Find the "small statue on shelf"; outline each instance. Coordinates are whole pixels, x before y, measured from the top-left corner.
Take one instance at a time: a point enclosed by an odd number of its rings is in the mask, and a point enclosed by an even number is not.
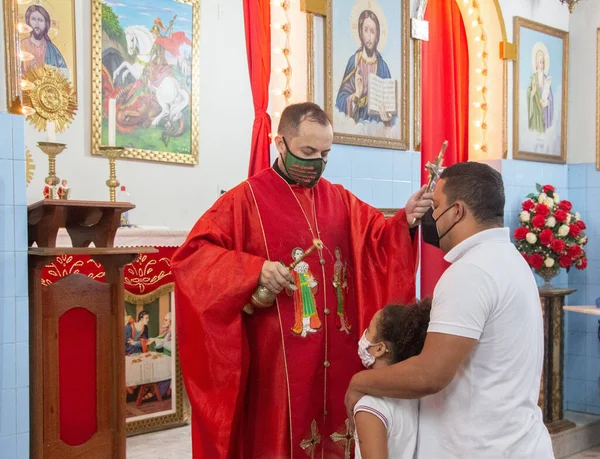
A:
[[[70,192],[70,188],[67,183],[68,183],[67,180],[62,179],[61,185],[58,189],[58,199],[64,200],[68,200],[69,198]]]
[[[57,199],[57,190],[55,185],[52,185],[52,178],[48,176],[45,180],[46,185],[44,186],[43,193],[44,199]]]

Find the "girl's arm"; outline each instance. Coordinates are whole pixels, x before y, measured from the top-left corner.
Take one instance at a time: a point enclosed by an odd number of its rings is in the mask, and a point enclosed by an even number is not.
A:
[[[358,441],[357,445],[360,450],[362,459],[388,459],[387,429],[383,422],[378,416],[366,411],[358,411],[355,415],[355,422]]]

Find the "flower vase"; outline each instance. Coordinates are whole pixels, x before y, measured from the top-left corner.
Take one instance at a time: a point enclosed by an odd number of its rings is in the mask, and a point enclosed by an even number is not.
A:
[[[553,268],[543,267],[535,270],[536,274],[541,277],[544,281],[542,288],[545,289],[549,289],[553,288],[551,284],[551,280],[559,274],[559,268]]]

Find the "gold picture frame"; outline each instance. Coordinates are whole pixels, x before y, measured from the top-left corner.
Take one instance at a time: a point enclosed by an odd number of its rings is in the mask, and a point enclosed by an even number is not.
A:
[[[40,0],[35,3],[18,2],[14,0],[3,0],[4,16],[7,105],[9,112],[17,114],[23,114],[21,110],[22,94],[22,78],[28,70],[45,65],[53,66],[70,81],[76,95],[77,93],[77,67],[76,44],[75,0],[68,1],[62,0]],[[42,24],[49,24],[40,40],[46,41],[46,47],[50,46],[53,52],[47,53],[45,61],[36,64],[35,54],[29,53],[25,42],[34,33],[26,22],[26,14],[30,7],[34,9],[31,14],[32,18],[36,12],[37,18],[42,20]]]
[[[400,61],[401,66],[398,91],[399,107],[398,111],[400,138],[396,139],[366,135],[361,135],[336,132],[336,124],[334,120],[334,143],[372,147],[405,150],[409,150],[410,140],[409,107],[410,73],[409,69],[410,63],[409,4],[408,0],[402,0],[400,19],[401,28]],[[314,89],[315,85],[314,74],[314,15],[324,16],[324,36],[325,48],[324,52],[325,84],[324,92],[325,96],[325,110],[333,120],[334,95],[333,58],[333,1],[341,1],[337,0],[310,1],[306,0],[302,5],[303,11],[307,11],[307,94],[308,100],[314,100]]]
[[[172,120],[164,109],[165,117],[155,124],[160,116],[147,114],[148,119],[141,119],[128,125],[128,130],[133,124],[133,130],[144,128],[144,132],[128,142],[130,131],[119,128],[120,141],[116,145],[126,147],[121,158],[190,165],[198,165],[199,147],[199,67],[200,33],[200,0],[157,0],[143,5],[130,5],[125,0],[117,6],[148,10],[142,12],[143,16],[137,16],[137,21],[144,21],[145,34],[152,33],[160,34],[163,39],[171,40],[169,33],[174,30],[169,22],[172,13],[165,13],[183,5],[191,7],[191,15],[176,15],[172,20],[180,24],[185,20],[185,27],[191,30],[192,39],[186,38],[192,48],[184,63],[186,73],[177,73],[178,83],[184,78],[188,88],[179,83],[179,90],[181,95],[187,94],[188,102]],[[110,125],[105,117],[106,109],[103,96],[106,81],[110,81],[112,86],[118,79],[103,64],[103,0],[92,0],[92,124],[91,147],[92,155],[101,156],[100,147],[111,142],[103,143],[103,123]],[[137,56],[142,56],[141,51],[134,55],[122,47],[119,53],[123,61],[131,60],[131,65],[144,64],[144,73],[138,79],[151,78],[153,70],[149,64],[139,60]],[[153,114],[161,110],[155,91],[148,97],[154,108]],[[163,50],[162,55],[155,58],[164,60],[161,64],[179,69],[180,61],[175,64],[168,61]],[[148,54],[150,62],[160,51],[153,47]],[[154,142],[154,148],[131,144],[135,143]],[[169,77],[159,76],[153,79],[161,84]],[[157,3],[168,3],[170,8],[162,8]],[[126,72],[120,72],[121,78],[125,81]],[[184,130],[185,135],[180,134],[177,130]],[[165,20],[163,25],[160,15],[164,16]],[[103,69],[108,77],[103,78]],[[134,80],[136,74],[130,73]],[[127,51],[130,56],[123,56]],[[113,127],[115,134],[118,128]]]
[[[126,292],[126,301],[125,310],[133,312],[134,307],[137,315],[142,311],[146,311],[152,319],[159,322],[163,320],[162,314],[158,314],[156,308],[152,309],[153,303],[159,302],[164,304],[168,302],[171,319],[170,331],[173,344],[171,354],[175,359],[173,367],[174,371],[170,380],[169,400],[175,399],[170,410],[162,410],[155,408],[149,410],[145,407],[147,403],[162,405],[169,402],[165,400],[161,401],[153,400],[147,402],[143,399],[144,395],[134,392],[142,390],[143,386],[130,388],[132,393],[126,393],[126,432],[128,436],[132,436],[181,426],[189,423],[189,411],[187,407],[188,403],[181,370],[176,335],[176,320],[174,298],[174,285],[170,283],[161,288],[157,299],[153,293],[148,298],[140,297]],[[154,384],[161,392],[163,383]],[[143,357],[141,353],[140,361]]]
[[[517,56],[514,66],[513,113],[513,159],[566,164],[567,146],[568,97],[568,65],[569,33],[565,31],[519,17],[514,17],[514,33]],[[558,56],[548,51],[548,45],[553,50],[558,49],[553,39],[562,40],[560,61],[561,67],[560,83],[562,87],[559,94],[552,92],[552,75],[548,74]],[[538,85],[535,67],[533,75],[530,69],[522,78],[521,71],[529,66],[544,64],[542,71],[544,89],[540,88],[541,95],[531,92],[532,85]],[[533,117],[529,116],[529,100],[521,101],[522,94],[530,94],[539,110]],[[557,111],[553,109],[557,94],[561,105],[558,112],[560,125],[558,130],[555,119]],[[521,124],[522,119],[527,119],[527,131]],[[541,151],[532,151],[531,145]],[[543,57],[542,61],[538,62],[538,56]]]
[[[597,80],[596,83],[597,87],[596,98],[596,169],[600,171],[600,27],[597,30],[597,63],[596,76]]]

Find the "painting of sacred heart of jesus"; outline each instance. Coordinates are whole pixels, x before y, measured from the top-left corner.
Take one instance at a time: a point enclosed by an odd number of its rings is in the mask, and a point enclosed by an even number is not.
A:
[[[199,0],[101,0],[93,0],[92,40],[93,44],[93,67],[92,154],[100,154],[99,146],[126,147],[123,157],[187,164],[198,164],[198,122],[197,118],[198,80]]]

